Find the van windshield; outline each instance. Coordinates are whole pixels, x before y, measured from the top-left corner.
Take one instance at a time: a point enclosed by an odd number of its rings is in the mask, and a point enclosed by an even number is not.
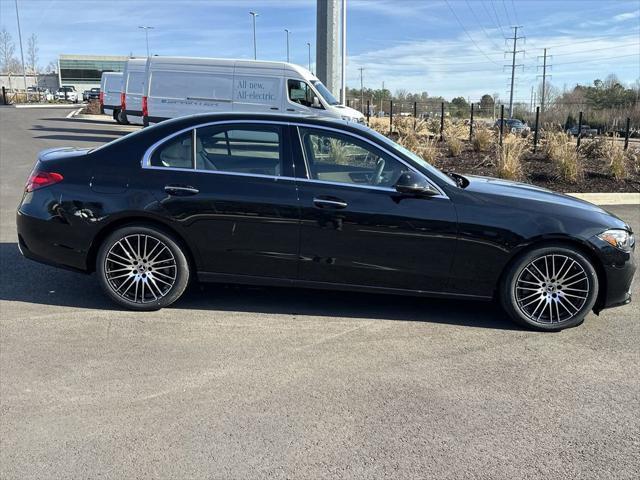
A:
[[[318,80],[312,80],[311,82],[318,92],[329,105],[339,105],[339,102],[325,86]]]

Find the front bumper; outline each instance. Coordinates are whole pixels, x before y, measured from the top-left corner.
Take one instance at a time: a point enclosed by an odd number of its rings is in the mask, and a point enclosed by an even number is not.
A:
[[[624,252],[610,245],[596,237],[591,241],[597,249],[602,264],[601,279],[600,292],[599,297],[594,310],[597,313],[604,309],[616,307],[630,303],[632,297],[631,288],[636,269],[635,252],[633,248],[630,252]]]

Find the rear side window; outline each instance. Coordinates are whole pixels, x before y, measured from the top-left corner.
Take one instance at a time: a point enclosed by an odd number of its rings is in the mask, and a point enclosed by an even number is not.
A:
[[[157,148],[154,152],[151,158],[151,166],[158,167],[185,169],[193,169],[192,130],[183,133],[169,140]]]
[[[282,169],[282,143],[280,127],[274,126],[220,126],[199,127],[196,132],[196,168],[200,170],[220,171],[275,176],[281,175]]]

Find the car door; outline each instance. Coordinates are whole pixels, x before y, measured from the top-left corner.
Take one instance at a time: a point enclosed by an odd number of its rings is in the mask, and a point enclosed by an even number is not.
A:
[[[173,219],[180,223],[191,244],[196,246],[199,253],[201,274],[270,277],[292,279],[296,277],[299,233],[299,210],[295,181],[291,164],[287,129],[275,124],[230,123],[201,126],[170,139],[152,153],[147,160],[148,168],[156,175],[165,175],[161,180],[156,179],[153,183],[164,185],[163,191],[158,193],[161,204]]]
[[[330,129],[302,126],[292,127],[292,135],[299,134],[299,142],[293,142],[297,171],[305,173],[299,183],[299,193],[301,205],[300,280],[305,281],[407,290],[446,291],[456,244],[457,221],[454,206],[444,193],[429,197],[400,194],[393,187],[397,179],[405,172],[422,175],[402,161],[363,138]]]

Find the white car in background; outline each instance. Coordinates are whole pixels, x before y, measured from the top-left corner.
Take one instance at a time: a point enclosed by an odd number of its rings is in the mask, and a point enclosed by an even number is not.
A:
[[[55,96],[56,100],[63,101],[70,101],[74,103],[78,103],[78,93],[73,86],[61,86],[56,92]]]

